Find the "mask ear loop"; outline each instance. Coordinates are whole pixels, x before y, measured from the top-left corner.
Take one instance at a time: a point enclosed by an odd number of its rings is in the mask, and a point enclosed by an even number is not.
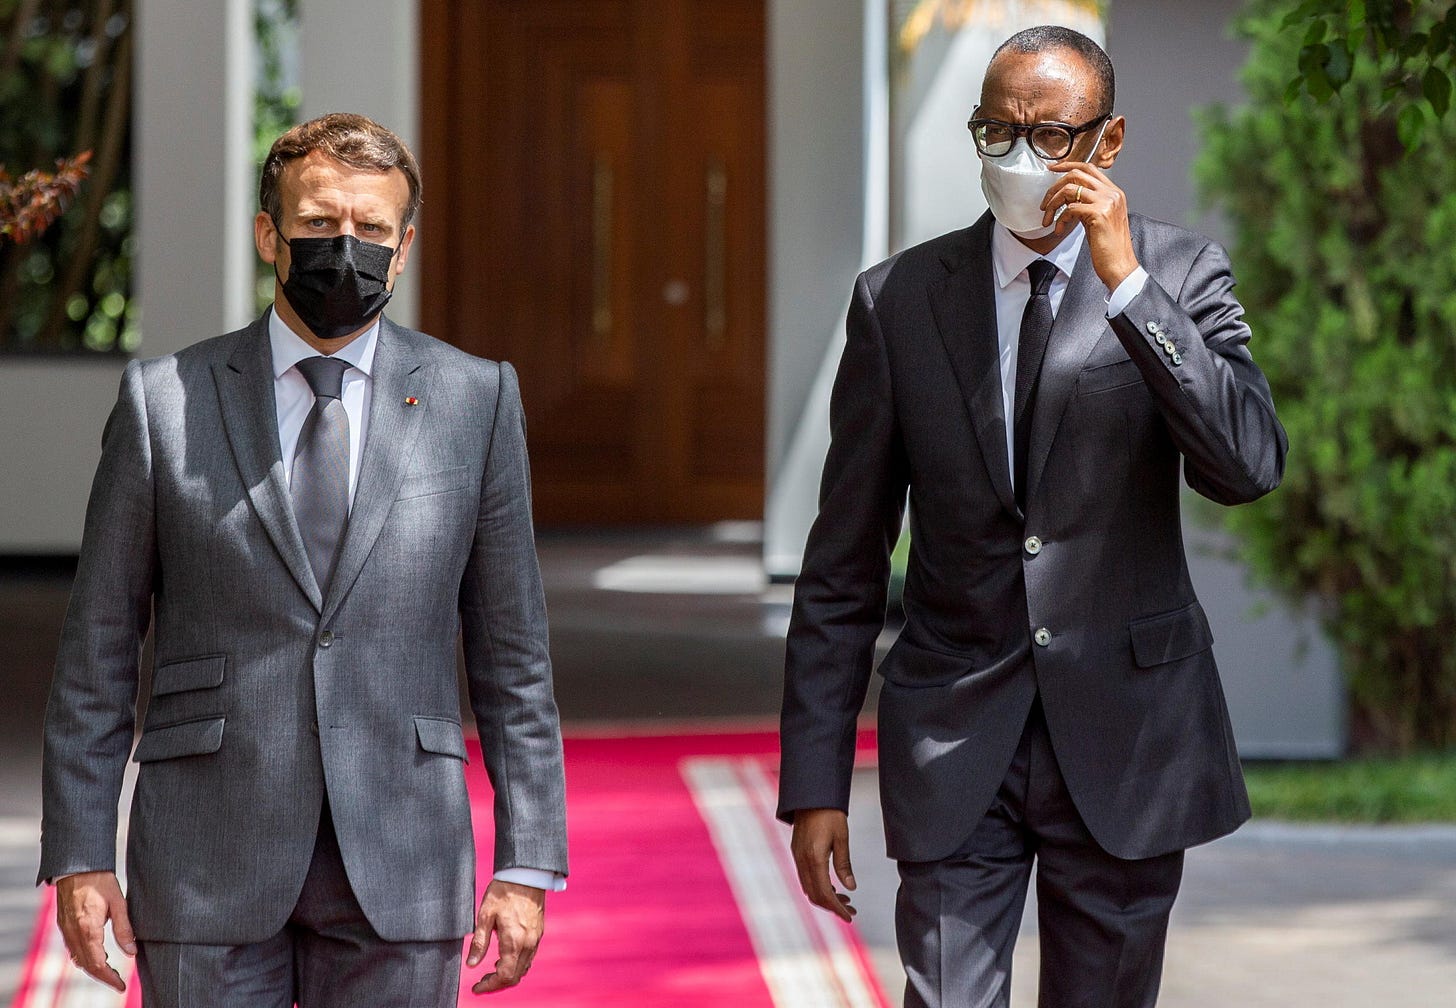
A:
[[[1100,127],[1091,152],[1091,157],[1095,158],[1099,148],[1105,138],[1105,130],[1110,123],[1113,114],[1109,114]]]

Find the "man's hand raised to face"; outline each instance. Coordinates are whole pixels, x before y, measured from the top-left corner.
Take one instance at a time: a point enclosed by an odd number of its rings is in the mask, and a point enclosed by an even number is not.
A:
[[[1126,195],[1101,168],[1087,162],[1063,161],[1049,167],[1062,176],[1049,190],[1042,204],[1045,224],[1051,224],[1057,208],[1066,207],[1057,220],[1056,238],[1063,238],[1078,222],[1084,226],[1093,267],[1110,294],[1139,266],[1132,244]]]
[[[794,816],[791,848],[801,887],[810,902],[849,922],[858,911],[851,904],[849,896],[835,890],[828,870],[832,861],[835,875],[846,890],[852,891],[857,889],[850,860],[847,814],[839,809],[799,809]]]
[[[122,993],[126,989],[123,978],[107,959],[104,944],[105,924],[110,920],[115,941],[128,956],[136,956],[136,944],[119,881],[114,873],[106,871],[80,873],[59,879],[56,884],[57,921],[73,963],[97,980]]]

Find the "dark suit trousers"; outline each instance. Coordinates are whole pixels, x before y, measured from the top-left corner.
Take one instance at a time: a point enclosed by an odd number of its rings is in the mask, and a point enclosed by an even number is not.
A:
[[[232,946],[139,942],[138,969],[145,1008],[316,1008],[452,1008],[457,1004],[463,941],[427,942],[389,942],[381,939],[367,921],[348,882],[329,811],[325,803],[313,858],[298,903],[286,926],[277,935],[256,944]]]
[[[1122,860],[1105,853],[1089,834],[1073,804],[1056,761],[1039,700],[1033,706],[1016,754],[990,810],[964,845],[943,862],[899,862],[901,880],[896,915],[898,944],[908,977],[905,1008],[1004,1008],[1009,1004],[1012,958],[1033,862],[1036,866],[1041,961],[1039,1005],[1043,1008],[1151,1008],[1157,1001],[1168,920],[1182,878],[1182,851],[1144,860]]]

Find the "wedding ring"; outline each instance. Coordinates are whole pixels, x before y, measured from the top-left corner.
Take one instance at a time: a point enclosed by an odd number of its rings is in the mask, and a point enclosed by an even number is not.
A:
[[[1073,201],[1075,203],[1081,203],[1082,201],[1083,186],[1078,184]]]

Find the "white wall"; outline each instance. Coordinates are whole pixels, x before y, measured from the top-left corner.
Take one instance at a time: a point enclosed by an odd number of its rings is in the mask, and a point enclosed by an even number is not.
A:
[[[396,133],[419,156],[418,45],[418,4],[396,0],[299,0],[301,118],[305,120],[330,112],[351,112],[368,116]],[[418,325],[418,259],[398,280],[386,315],[407,327]],[[429,179],[424,180],[425,208],[416,226],[429,217]]]
[[[102,428],[117,392],[123,361],[115,358],[89,360],[0,358],[0,470],[0,554],[66,554],[78,551],[90,481],[98,459]]]

